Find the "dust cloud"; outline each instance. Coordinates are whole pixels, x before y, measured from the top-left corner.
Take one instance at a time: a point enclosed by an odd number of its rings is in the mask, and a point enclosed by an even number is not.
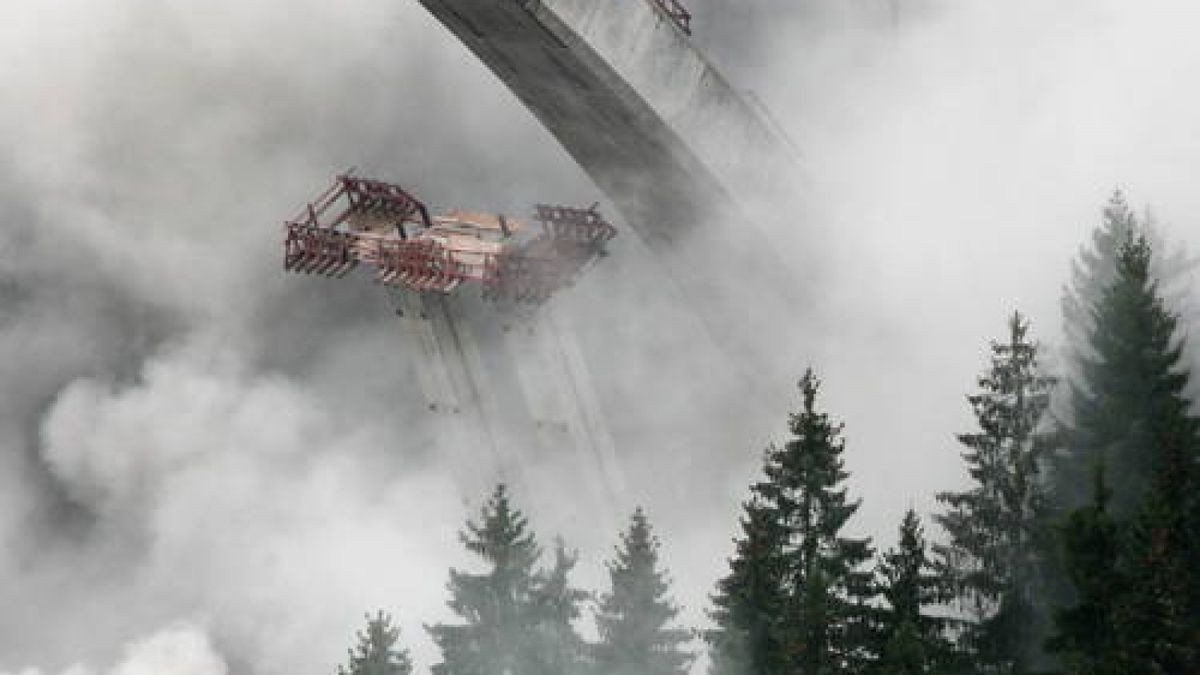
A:
[[[523,213],[536,201],[589,204],[602,196],[528,112],[415,2],[234,2],[48,0],[11,6],[0,29],[0,220],[0,543],[0,671],[24,674],[324,673],[340,660],[364,612],[379,606],[396,614],[420,669],[438,658],[421,625],[444,619],[446,568],[470,564],[454,533],[484,494],[464,494],[441,454],[413,392],[414,374],[383,292],[362,278],[337,283],[282,274],[278,223],[347,166],[402,183],[433,204]],[[1044,343],[1058,340],[1057,296],[1072,256],[1112,188],[1123,185],[1136,204],[1151,203],[1172,239],[1197,239],[1200,95],[1186,84],[1200,77],[1199,9],[1184,1],[948,2],[695,2],[697,42],[772,109],[804,156],[805,186],[821,228],[784,217],[769,225],[785,246],[820,251],[819,309],[783,318],[767,340],[819,368],[831,413],[846,420],[851,489],[865,501],[856,526],[886,545],[905,506],[932,509],[932,494],[962,481],[953,434],[970,424],[966,394],[1007,314],[1020,307]],[[737,507],[767,441],[780,435],[790,399],[766,410],[740,389],[742,375],[703,336],[644,246],[623,227],[610,255],[560,301],[578,330],[628,478],[626,512],[643,503],[660,533],[687,623],[701,625],[708,594],[730,551]],[[538,457],[537,480],[515,491],[546,544],[555,533],[582,550],[579,582],[597,588],[615,535],[569,499],[574,486],[591,479],[568,456]],[[798,377],[800,362],[780,365],[781,383]]]

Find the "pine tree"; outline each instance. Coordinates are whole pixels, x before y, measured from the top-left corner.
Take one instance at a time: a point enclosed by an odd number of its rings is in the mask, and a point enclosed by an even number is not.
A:
[[[621,545],[615,550],[616,558],[607,563],[611,589],[601,597],[596,617],[600,641],[595,647],[595,661],[599,675],[686,675],[693,656],[681,647],[691,639],[688,631],[668,626],[678,615],[679,609],[669,597],[670,580],[666,572],[659,567],[660,542],[653,534],[645,512],[639,507],[634,511],[628,530],[621,534]]]
[[[1107,509],[1111,493],[1106,483],[1103,464],[1095,468],[1092,504],[1071,511],[1061,531],[1062,546],[1066,572],[1076,592],[1077,599],[1072,607],[1055,611],[1055,633],[1046,645],[1051,651],[1059,654],[1070,673],[1081,675],[1116,675],[1127,672],[1118,647],[1117,608],[1128,583],[1122,574],[1118,563],[1121,547],[1119,526]]]
[[[908,509],[900,526],[898,546],[884,554],[876,569],[887,605],[880,613],[879,639],[881,643],[879,661],[874,668],[875,672],[890,675],[908,675],[949,672],[953,665],[953,650],[946,637],[948,621],[929,612],[930,608],[948,600],[946,585],[941,573],[928,556],[922,527],[914,510]]]
[[[481,575],[452,569],[448,586],[451,596],[449,606],[466,624],[440,624],[426,628],[442,651],[443,663],[433,666],[433,675],[562,675],[583,645],[570,624],[578,615],[582,594],[568,585],[567,576],[575,560],[559,545],[554,566],[549,570],[536,570],[541,551],[524,515],[511,506],[505,486],[500,484],[481,510],[478,521],[469,521],[460,538],[468,550],[483,559],[490,569]]]
[[[1186,672],[1200,664],[1200,540],[1197,534],[1200,529],[1197,457],[1194,440],[1195,432],[1189,418],[1176,419],[1174,428],[1166,428],[1158,441],[1162,457],[1156,469],[1152,487],[1136,517],[1128,525],[1123,558],[1128,587],[1116,610],[1115,621],[1124,659],[1131,671],[1160,674]]]
[[[821,384],[810,369],[800,381],[803,409],[791,416],[789,425],[793,438],[769,457],[765,471],[767,479],[754,487],[773,506],[793,535],[788,555],[793,591],[792,616],[799,618],[794,645],[797,663],[805,673],[860,672],[870,657],[867,651],[871,638],[867,602],[875,595],[872,573],[863,566],[874,555],[868,538],[846,538],[841,532],[862,503],[849,501],[844,484],[848,477],[841,455],[844,450],[841,424],[832,422],[827,414],[816,411],[816,399]]]
[[[1129,529],[1125,569],[1128,584],[1116,607],[1113,620],[1118,634],[1122,660],[1128,672],[1166,675],[1200,670],[1200,620],[1195,611],[1194,585],[1195,571],[1188,568],[1197,564],[1195,546],[1186,540],[1186,525],[1168,498],[1156,491],[1151,493],[1147,505]]]
[[[1054,478],[1057,501],[1069,514],[1062,564],[1073,591],[1065,604],[1073,608],[1060,614],[1060,634],[1052,644],[1068,663],[1086,672],[1130,672],[1165,673],[1190,668],[1200,651],[1200,500],[1196,474],[1200,451],[1200,421],[1190,414],[1189,374],[1181,365],[1184,342],[1178,336],[1176,317],[1166,309],[1152,273],[1153,251],[1145,237],[1130,234],[1118,252],[1116,275],[1093,310],[1092,356],[1084,360],[1080,379],[1072,388],[1073,424],[1069,430],[1070,450],[1058,458]],[[1115,479],[1094,489],[1093,506],[1071,510],[1084,474],[1103,466]],[[1091,536],[1103,553],[1090,552],[1078,544]],[[1103,561],[1088,557],[1103,554]]]
[[[581,604],[589,598],[588,592],[572,587],[568,577],[578,561],[577,553],[566,548],[560,539],[555,545],[553,566],[538,575],[538,583],[533,596],[534,604],[533,613],[536,618],[536,630],[531,646],[531,662],[539,666],[536,672],[559,675],[572,675],[579,672],[586,661],[586,644],[573,627],[573,622],[579,618],[581,613]]]
[[[742,536],[735,540],[735,554],[730,560],[730,573],[718,582],[717,591],[712,597],[713,609],[709,614],[717,628],[704,632],[704,638],[710,647],[712,675],[783,675],[789,672],[789,655],[785,640],[788,576],[783,554],[788,534],[771,511],[755,496],[744,507],[745,514],[741,522]]]
[[[820,383],[810,369],[799,382],[804,406],[788,420],[792,438],[781,447],[771,446],[766,453],[764,479],[751,487],[754,497],[748,506],[743,527],[747,534],[731,564],[731,573],[719,584],[716,598],[718,629],[708,635],[716,650],[735,645],[747,651],[739,663],[727,653],[714,654],[715,664],[740,664],[742,673],[800,673],[811,674],[863,672],[872,658],[871,599],[876,595],[871,574],[863,565],[873,555],[869,539],[846,538],[841,531],[860,506],[846,497],[842,428],[815,407]],[[780,600],[758,597],[760,592],[773,592]]]
[[[1130,207],[1123,192],[1117,188],[1102,211],[1101,223],[1092,233],[1091,248],[1080,247],[1077,259],[1071,262],[1071,281],[1063,290],[1061,305],[1071,375],[1075,375],[1078,361],[1090,357],[1089,341],[1094,328],[1092,309],[1116,276],[1116,263],[1121,245],[1133,233],[1140,233],[1141,229],[1137,216]]]
[[[366,615],[367,627],[357,634],[358,642],[354,648],[348,650],[349,660],[347,665],[338,667],[338,675],[411,675],[412,665],[408,650],[397,647],[400,633],[399,628],[393,626],[391,617],[380,610],[375,616]]]
[[[939,672],[934,664],[926,642],[913,622],[909,620],[903,620],[888,636],[879,653],[879,659],[873,668],[881,675],[912,675]]]
[[[958,602],[968,610],[974,621],[962,636],[963,646],[981,669],[1009,673],[1028,672],[1040,639],[1039,616],[1035,603],[1040,598],[1038,551],[1044,547],[1045,498],[1039,471],[1056,442],[1056,435],[1041,430],[1055,380],[1041,373],[1037,346],[1028,340],[1028,322],[1017,312],[1009,320],[1007,341],[991,343],[991,366],[977,379],[979,391],[968,397],[979,430],[958,435],[973,486],[964,492],[944,492],[936,497],[950,509],[934,519],[948,533],[949,543],[933,547],[945,567]]]
[[[1077,259],[1071,262],[1071,280],[1063,290],[1062,307],[1066,345],[1066,377],[1076,381],[1081,377],[1082,361],[1095,356],[1089,341],[1096,324],[1093,309],[1117,275],[1117,262],[1122,244],[1130,237],[1144,236],[1157,254],[1151,262],[1151,275],[1159,280],[1168,307],[1186,322],[1185,326],[1190,329],[1200,326],[1200,310],[1193,297],[1193,273],[1198,263],[1197,259],[1190,258],[1183,247],[1177,246],[1168,254],[1165,233],[1147,208],[1140,219],[1131,208],[1123,192],[1115,190],[1102,212],[1101,224],[1092,232],[1091,248],[1081,247]],[[1194,350],[1186,360],[1193,366],[1200,366],[1200,350]],[[1084,485],[1078,498],[1086,500],[1087,489]],[[1070,417],[1070,411],[1063,411],[1065,417]]]
[[[1114,481],[1112,507],[1118,518],[1135,512],[1152,481],[1154,470],[1164,459],[1163,443],[1168,434],[1178,434],[1185,447],[1181,451],[1194,456],[1200,426],[1189,414],[1191,403],[1184,394],[1190,376],[1181,366],[1183,342],[1176,337],[1176,319],[1165,307],[1150,272],[1152,252],[1146,238],[1129,236],[1118,257],[1117,275],[1094,309],[1095,326],[1090,341],[1093,356],[1083,360],[1080,381],[1072,383],[1073,420],[1068,451],[1059,458],[1053,479],[1057,503],[1068,508],[1077,504],[1091,469],[1102,460],[1119,480]]]

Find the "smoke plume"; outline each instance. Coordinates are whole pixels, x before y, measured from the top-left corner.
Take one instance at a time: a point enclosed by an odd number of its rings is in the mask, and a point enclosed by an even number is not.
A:
[[[421,625],[445,619],[446,568],[470,564],[454,533],[484,495],[466,493],[438,445],[418,396],[410,354],[383,293],[363,277],[331,282],[281,272],[279,223],[346,167],[400,182],[432,203],[524,214],[535,201],[590,204],[602,195],[506,89],[415,2],[48,0],[7,6],[0,41],[0,365],[0,669],[12,673],[327,673],[342,658],[364,612],[380,606],[397,616],[420,670],[438,658]],[[1114,185],[1152,205],[1174,239],[1197,239],[1200,96],[1185,84],[1200,78],[1199,8],[1182,0],[827,2],[696,2],[695,38],[739,82],[764,100],[804,155],[807,194],[819,225],[784,212],[766,226],[785,260],[821,259],[823,272],[805,292],[821,304],[778,319],[763,341],[818,367],[833,416],[846,419],[852,490],[865,501],[855,527],[887,545],[905,506],[932,509],[931,495],[963,480],[952,435],[970,422],[964,398],[1007,314],[1019,306],[1044,341],[1056,341],[1058,292],[1070,259]],[[558,305],[577,329],[628,478],[624,513],[641,503],[653,515],[688,623],[703,624],[707,596],[728,555],[738,507],[768,439],[780,437],[791,399],[765,405],[743,393],[743,374],[712,345],[627,223],[608,256]],[[578,583],[598,588],[615,536],[575,496],[591,477],[567,452],[531,459],[528,482],[513,491],[546,543],[557,533],[582,552]],[[777,387],[799,376],[799,362],[779,365]]]

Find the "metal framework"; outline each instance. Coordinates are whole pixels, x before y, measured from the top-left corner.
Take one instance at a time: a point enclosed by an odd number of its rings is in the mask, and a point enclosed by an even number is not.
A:
[[[604,245],[616,235],[616,229],[599,215],[595,205],[586,209],[538,204],[533,219],[542,225],[539,232],[529,233],[524,221],[494,214],[453,209],[432,218],[424,204],[398,185],[343,174],[336,177],[332,186],[285,223],[284,269],[341,278],[362,263],[374,268],[376,282],[422,291],[450,293],[465,282],[479,283],[484,299],[540,303],[574,280],[584,267],[604,253]]]
[[[690,25],[692,16],[679,0],[654,0],[658,7],[664,11],[680,28],[686,35],[692,35]]]

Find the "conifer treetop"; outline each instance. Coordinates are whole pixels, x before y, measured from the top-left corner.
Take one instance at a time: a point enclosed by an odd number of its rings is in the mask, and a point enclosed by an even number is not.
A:
[[[604,675],[684,675],[694,656],[682,647],[691,639],[691,632],[670,626],[680,611],[670,596],[670,579],[659,563],[660,542],[654,534],[643,509],[638,507],[630,519],[630,526],[620,536],[621,544],[614,549],[614,558],[606,563],[610,579],[610,590],[601,596],[596,612],[596,619],[601,639],[595,649],[597,670]]]
[[[777,520],[776,513],[765,505],[756,494],[743,505],[744,515],[739,523],[743,534],[734,540],[736,553],[729,561],[730,573],[718,581],[716,592],[712,597],[713,608],[708,613],[717,628],[703,632],[703,638],[711,646],[711,675],[741,675],[745,673],[784,673],[791,656],[786,638],[789,570],[783,550],[789,533]]]
[[[1190,373],[1182,365],[1183,342],[1177,334],[1177,318],[1166,307],[1151,272],[1153,250],[1145,236],[1130,234],[1122,244],[1117,263],[1117,275],[1092,310],[1094,326],[1090,339],[1091,356],[1082,360],[1081,374],[1071,387],[1073,422],[1070,432],[1071,452],[1062,460],[1057,481],[1063,503],[1071,507],[1080,504],[1086,477],[1095,463],[1103,461],[1120,480],[1114,484],[1113,510],[1122,517],[1132,512],[1144,491],[1150,487],[1154,473],[1173,437],[1194,449],[1200,428],[1189,412],[1192,404],[1186,393]]]
[[[826,669],[855,669],[862,665],[867,654],[871,599],[876,592],[871,571],[863,565],[874,555],[868,538],[850,538],[842,531],[862,502],[849,499],[841,425],[817,407],[821,382],[810,368],[799,381],[801,408],[789,416],[790,437],[781,445],[770,445],[765,454],[763,478],[751,486],[752,495],[742,523],[744,533],[727,577],[719,582],[714,617],[720,628],[708,634],[718,672],[736,672],[739,660],[755,672],[822,672]]]
[[[957,605],[967,610],[971,620],[960,640],[964,652],[972,654],[978,667],[1005,672],[1024,669],[1038,648],[1041,616],[1033,611],[1040,594],[1035,551],[1043,537],[1046,497],[1040,474],[1041,467],[1056,447],[1060,436],[1043,425],[1056,379],[1041,372],[1038,346],[1029,337],[1029,321],[1016,311],[1007,320],[1007,338],[991,342],[988,368],[976,378],[977,390],[967,396],[977,428],[957,436],[971,484],[965,491],[938,493],[937,500],[949,508],[934,519],[947,532],[948,542],[933,547]]]
[[[337,675],[411,675],[412,665],[408,651],[397,646],[400,634],[399,628],[393,625],[391,616],[381,610],[374,616],[366,614],[367,627],[357,633],[358,643],[348,651],[348,665],[338,667]]]
[[[923,529],[915,510],[909,507],[900,525],[897,546],[882,554],[877,569],[882,595],[888,605],[879,611],[879,657],[876,672],[892,675],[902,675],[933,672],[930,665],[949,666],[954,654],[945,633],[950,621],[932,614],[932,609],[950,599],[942,575],[927,555]]]
[[[528,519],[519,511],[512,508],[505,483],[497,485],[488,501],[481,507],[478,521],[467,521],[466,530],[459,533],[460,540],[469,551],[496,565],[498,570],[512,567],[526,569],[533,566],[542,553],[534,535],[528,528]]]
[[[459,616],[463,623],[427,626],[428,632],[441,650],[443,662],[432,667],[433,675],[560,675],[577,672],[582,665],[583,643],[571,623],[580,615],[580,604],[587,595],[570,585],[568,576],[575,563],[575,554],[556,540],[553,563],[547,569],[538,569],[541,550],[525,516],[511,505],[506,488],[501,483],[483,505],[476,520],[469,520],[459,537],[467,549],[488,563],[482,574],[450,569],[448,606]]]

